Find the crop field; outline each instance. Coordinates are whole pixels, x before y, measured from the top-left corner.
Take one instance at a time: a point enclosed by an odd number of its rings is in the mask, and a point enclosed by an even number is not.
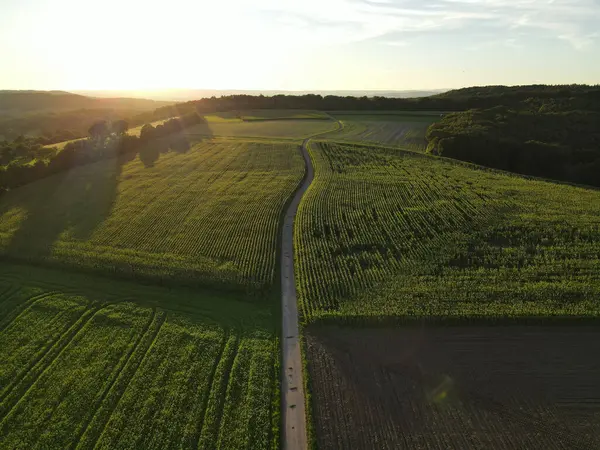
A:
[[[320,119],[307,119],[287,120],[252,120],[248,121],[230,120],[209,121],[207,124],[201,124],[185,129],[184,133],[192,138],[206,136],[258,137],[297,140],[304,139],[320,133],[324,133],[337,128],[337,124],[333,121]]]
[[[319,449],[522,449],[542,450],[557,449],[600,449],[600,361],[591,355],[600,354],[600,332],[597,326],[532,326],[456,327],[352,328],[328,326],[310,327],[306,334],[308,365],[311,375],[312,399],[316,441]]]
[[[304,322],[320,320],[386,320],[390,318],[488,318],[569,316],[597,317],[600,312],[600,191],[523,178],[396,149],[329,143],[310,144],[316,175],[299,208],[295,236],[298,294]]]
[[[214,286],[254,293],[269,290],[273,284],[276,261],[277,234],[283,206],[302,178],[305,166],[297,144],[222,140],[207,140],[194,144],[187,152],[143,153],[133,161],[111,159],[88,165],[32,183],[7,193],[0,198],[0,254],[6,259],[49,264],[135,279],[150,279],[171,284]]]
[[[141,286],[129,283],[20,266],[4,264],[0,280],[0,432],[3,448],[19,449],[74,448],[141,448],[150,449],[183,448],[226,449],[278,447],[278,343],[269,310],[222,294]]]
[[[341,129],[324,135],[319,138],[337,141],[364,142],[395,146],[418,151],[423,151],[426,147],[425,133],[429,125],[440,118],[439,116],[422,114],[392,115],[375,114],[371,115],[345,114],[336,113],[331,116],[339,120],[343,125]]]
[[[247,110],[239,112],[239,116],[244,120],[250,121],[255,120],[268,120],[291,119],[307,119],[330,120],[330,117],[325,113],[320,111],[306,110],[268,110],[265,109],[261,110]]]

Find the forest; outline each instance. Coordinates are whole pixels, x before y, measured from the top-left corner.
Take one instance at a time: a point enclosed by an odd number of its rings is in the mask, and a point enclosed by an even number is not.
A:
[[[534,103],[553,103],[563,108],[588,110],[600,112],[600,86],[576,85],[532,85],[515,87],[499,86],[476,87],[453,90],[429,97],[405,98],[335,96],[331,95],[325,96],[311,94],[298,96],[290,95],[261,96],[239,95],[207,98],[160,108],[156,111],[187,112],[194,110],[205,112],[256,109],[296,109],[330,111],[394,111],[411,110],[442,111],[462,111],[475,108],[485,109],[501,105],[508,107],[518,107],[521,103],[529,100]]]
[[[595,110],[575,109],[583,104],[575,99],[551,99],[530,98],[515,107],[500,105],[488,109],[467,111],[448,114],[440,121],[430,126],[426,135],[428,142],[427,152],[436,155],[458,159],[516,173],[596,186],[600,186],[600,112]]]

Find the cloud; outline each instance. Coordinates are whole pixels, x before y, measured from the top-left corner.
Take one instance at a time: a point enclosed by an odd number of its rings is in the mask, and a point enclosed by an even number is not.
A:
[[[600,20],[600,3],[596,0],[434,0],[430,3],[419,0],[302,0],[257,0],[251,4],[253,11],[257,8],[281,25],[294,28],[296,33],[306,42],[348,43],[380,38],[386,45],[397,39],[385,39],[387,35],[404,36],[400,41],[404,41],[416,33],[459,30],[468,33],[474,27],[485,26],[510,33],[524,30],[541,36],[566,41],[577,49],[584,49],[599,37],[595,31]]]

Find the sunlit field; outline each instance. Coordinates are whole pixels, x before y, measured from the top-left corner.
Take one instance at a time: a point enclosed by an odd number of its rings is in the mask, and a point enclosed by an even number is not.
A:
[[[321,318],[417,318],[597,316],[600,312],[600,191],[534,180],[398,150],[364,146],[314,142],[310,148],[317,176],[300,207],[296,232],[299,294],[304,320],[309,322]]]

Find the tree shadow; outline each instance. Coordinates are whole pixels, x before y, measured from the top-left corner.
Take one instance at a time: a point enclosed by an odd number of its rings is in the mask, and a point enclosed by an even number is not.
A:
[[[172,151],[179,154],[185,154],[196,144],[213,137],[210,127],[206,124],[199,124],[192,127],[195,131],[197,127],[201,127],[202,134],[189,134],[185,129],[153,140],[145,143],[141,146],[138,154],[140,160],[146,168],[150,168],[154,166],[162,154]]]
[[[143,144],[139,151],[139,158],[146,168],[149,168],[153,167],[160,157],[160,154],[168,151],[168,146],[165,145],[161,138],[148,143]]]
[[[68,251],[70,261],[80,260],[85,261],[86,257],[85,253],[73,255],[68,242],[84,242],[90,239],[97,228],[110,215],[117,194],[122,171],[122,166],[138,157],[145,167],[153,167],[163,153],[171,151],[181,154],[188,152],[199,140],[182,131],[157,139],[140,147],[138,152],[134,151],[120,152],[118,141],[102,150],[102,160],[85,164],[90,160],[83,155],[75,156],[70,169],[6,192],[0,196],[0,257],[6,260],[24,261],[32,263],[57,262],[61,260],[60,251]]]
[[[12,229],[5,228],[0,223],[0,232],[11,234],[8,241],[0,251],[6,258],[33,262],[44,261],[52,255],[57,241],[63,238],[67,240],[87,240],[97,227],[110,214],[117,190],[123,164],[129,162],[135,154],[118,155],[116,150],[110,150],[115,152],[113,156],[94,163],[82,165],[23,186],[6,193],[0,200],[0,217],[7,211],[18,209],[26,216],[18,223],[12,225]]]
[[[175,152],[182,154],[186,153],[190,150],[191,146],[189,138],[183,133],[174,133],[171,137],[169,144],[169,148]]]

